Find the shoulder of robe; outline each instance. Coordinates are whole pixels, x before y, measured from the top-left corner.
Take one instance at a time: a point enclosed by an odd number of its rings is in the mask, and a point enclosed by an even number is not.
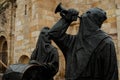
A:
[[[114,42],[112,38],[111,37],[107,37],[107,38],[103,40],[106,44],[114,44]]]

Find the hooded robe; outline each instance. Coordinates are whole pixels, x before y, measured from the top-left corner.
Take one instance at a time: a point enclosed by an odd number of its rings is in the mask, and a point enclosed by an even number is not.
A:
[[[106,19],[106,14],[102,9],[96,8],[91,8],[85,13],[81,16],[80,21],[80,27],[78,33],[75,35],[71,35],[66,33],[67,28],[68,28],[71,23],[72,22],[69,22],[63,18],[60,19],[53,27],[49,32],[50,38],[54,40],[54,41],[59,47],[63,53],[65,58],[66,63],[65,78],[67,80],[118,80],[118,71],[117,64],[115,47],[111,37],[107,35],[107,34],[100,29],[102,24]]]
[[[54,75],[58,72],[59,64],[59,59],[57,49],[53,46],[51,44],[51,40],[49,39],[48,32],[49,28],[47,27],[45,27],[42,29],[37,42],[36,47],[33,52],[31,56],[30,63],[31,64],[37,64],[41,66],[41,70],[37,72],[39,73],[38,74],[39,80],[53,80]]]

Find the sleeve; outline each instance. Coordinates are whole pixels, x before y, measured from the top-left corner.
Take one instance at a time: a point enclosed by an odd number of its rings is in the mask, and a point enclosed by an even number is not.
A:
[[[118,80],[118,72],[117,61],[115,47],[113,42],[111,41],[109,42],[105,45],[103,50],[102,57],[103,61],[101,62],[105,63],[103,65],[103,74],[104,78],[103,76],[104,79],[102,80]]]
[[[67,52],[64,51],[67,51],[68,48],[71,43],[72,40],[73,42],[74,37],[73,39],[73,35],[66,34],[66,32],[71,22],[67,22],[65,19],[61,18],[50,30],[48,34],[49,34],[50,38],[56,43],[58,47],[62,50],[63,54]]]
[[[37,49],[38,51],[37,46],[33,51],[30,57],[30,60],[28,61],[36,60],[38,54]]]
[[[58,71],[59,67],[59,58],[58,53],[56,48],[54,48],[51,53],[48,54],[50,54],[49,58],[49,62],[47,63],[45,63],[41,64],[41,68],[43,76],[45,75],[45,76],[49,77],[49,78],[54,76]]]

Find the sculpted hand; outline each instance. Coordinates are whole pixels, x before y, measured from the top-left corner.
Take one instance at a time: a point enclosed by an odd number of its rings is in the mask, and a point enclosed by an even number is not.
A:
[[[79,12],[77,10],[73,9],[68,9],[70,10],[64,11],[64,10],[60,12],[60,15],[68,21],[70,22],[75,21],[77,20]],[[64,12],[64,16],[63,14]]]

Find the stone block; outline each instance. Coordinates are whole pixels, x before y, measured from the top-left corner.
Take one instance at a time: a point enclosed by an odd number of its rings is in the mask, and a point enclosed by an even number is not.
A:
[[[113,17],[109,17],[106,21],[107,23],[111,23],[116,22],[116,17],[115,16]]]
[[[117,22],[117,28],[118,36],[118,40],[120,40],[120,31],[119,33],[120,29],[120,22]]]
[[[18,41],[16,41],[15,45],[17,45],[16,50],[17,48],[17,47],[22,45],[23,43],[22,42],[24,41],[20,40]]]
[[[102,30],[103,30],[107,33],[109,33],[111,26],[111,24],[109,23],[104,23],[102,26]]]
[[[115,5],[118,7],[116,8],[120,9],[120,3]]]
[[[91,3],[92,7],[96,7],[100,5],[100,1],[95,1],[97,2],[93,2],[92,5]]]
[[[120,16],[117,16],[117,22],[120,22]]]
[[[18,26],[22,25],[21,24],[21,21],[17,21],[15,25]]]
[[[93,2],[99,2],[101,0],[93,0]]]
[[[117,22],[113,22],[112,24],[111,22],[111,28],[116,29],[117,29]]]
[[[95,2],[92,0],[86,0],[86,4],[91,4]]]
[[[109,33],[110,34],[116,34],[117,33],[117,29],[115,28],[110,28]]]
[[[116,8],[120,9],[120,0],[115,0]]]
[[[33,31],[31,34],[33,35],[30,37],[35,37],[39,35],[40,31]]]
[[[112,8],[114,9],[110,9],[106,10],[107,16],[110,16],[115,15],[116,11],[116,9]]]
[[[24,38],[24,36],[22,35],[20,35],[16,37],[16,39],[17,41],[25,39]]]
[[[119,16],[120,16],[120,9],[117,9],[116,11],[116,15]]]
[[[38,31],[37,26],[33,26],[31,27],[30,28],[30,32],[37,31],[37,29]]]
[[[89,5],[79,4],[77,8],[78,8],[79,12],[79,14],[81,14],[85,12],[87,12],[85,11],[91,8],[91,5]]]

